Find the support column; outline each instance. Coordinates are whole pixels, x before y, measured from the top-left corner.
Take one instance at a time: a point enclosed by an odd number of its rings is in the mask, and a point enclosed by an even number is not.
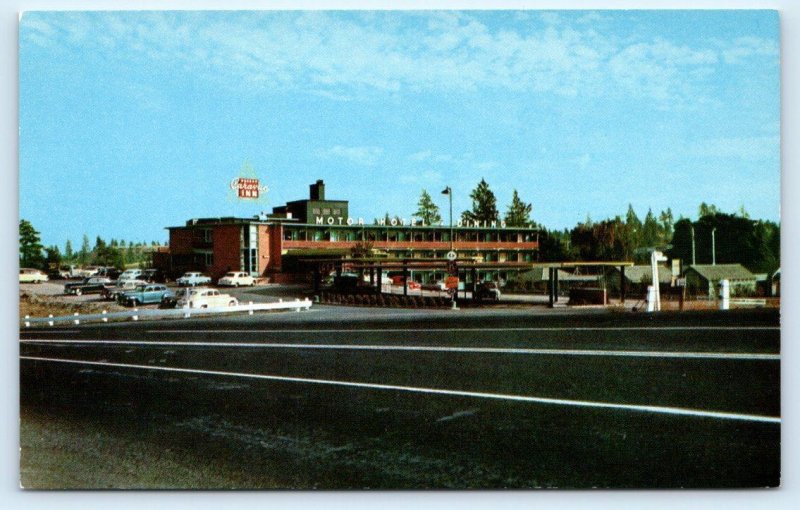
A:
[[[626,297],[626,289],[625,270],[625,266],[620,266],[620,302],[624,305]]]
[[[403,287],[403,295],[406,296],[408,295],[408,276],[407,261],[403,259],[402,274],[404,284]]]
[[[553,308],[554,304],[554,268],[549,266],[548,271],[548,285],[549,307]]]
[[[377,279],[376,287],[378,291],[379,295],[382,291],[382,267],[378,265],[377,270],[377,274],[376,281]]]
[[[558,302],[559,296],[559,287],[558,272],[558,268],[553,268],[554,296],[553,298],[554,304]]]

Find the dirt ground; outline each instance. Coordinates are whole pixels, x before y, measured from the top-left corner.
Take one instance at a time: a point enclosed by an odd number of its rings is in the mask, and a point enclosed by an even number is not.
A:
[[[40,284],[20,284],[19,301],[19,319],[26,317],[46,317],[50,314],[55,316],[64,315],[70,315],[76,313],[85,314],[100,313],[104,310],[109,312],[126,310],[125,308],[112,301],[104,301],[96,294],[77,296],[63,294],[63,283],[48,282]]]

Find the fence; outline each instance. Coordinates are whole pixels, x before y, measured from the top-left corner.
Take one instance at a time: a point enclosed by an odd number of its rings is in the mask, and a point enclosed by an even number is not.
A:
[[[129,311],[94,314],[87,314],[81,315],[77,313],[73,315],[41,318],[32,318],[27,316],[21,321],[26,328],[38,324],[45,324],[52,326],[57,323],[70,323],[76,325],[86,322],[106,322],[117,319],[129,319],[137,322],[140,318],[168,318],[172,317],[189,318],[197,316],[242,312],[246,312],[250,315],[257,311],[290,310],[300,311],[310,309],[312,302],[307,298],[303,300],[296,299],[292,301],[280,301],[276,303],[255,303],[241,304],[234,306],[194,309],[187,308],[165,309],[141,309],[135,308]]]

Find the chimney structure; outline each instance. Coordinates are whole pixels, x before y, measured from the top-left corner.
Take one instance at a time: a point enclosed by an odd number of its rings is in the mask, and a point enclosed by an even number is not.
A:
[[[310,200],[314,200],[323,201],[325,200],[325,186],[323,180],[317,180],[315,184],[310,185]]]

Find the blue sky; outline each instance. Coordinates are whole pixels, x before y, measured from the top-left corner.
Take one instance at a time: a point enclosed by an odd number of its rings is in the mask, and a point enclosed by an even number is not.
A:
[[[590,215],[594,220],[624,214],[630,202],[641,216],[671,207],[676,216],[696,217],[698,203],[705,201],[731,212],[742,206],[754,217],[779,220],[780,174],[780,80],[778,14],[770,11],[592,11],[296,12],[28,12],[21,18],[20,31],[20,217],[32,221],[46,244],[80,243],[81,236],[147,241],[167,239],[164,227],[207,216],[247,216],[308,195],[308,184],[324,178],[329,198],[349,200],[351,216],[371,219],[388,212],[409,218],[423,188],[428,190],[446,213],[447,201],[438,191],[449,185],[454,189],[454,215],[470,206],[469,191],[485,177],[504,212],[514,189],[533,206],[533,219],[549,228],[570,228]],[[256,204],[231,201],[228,185],[247,161],[270,189],[265,202]]]

